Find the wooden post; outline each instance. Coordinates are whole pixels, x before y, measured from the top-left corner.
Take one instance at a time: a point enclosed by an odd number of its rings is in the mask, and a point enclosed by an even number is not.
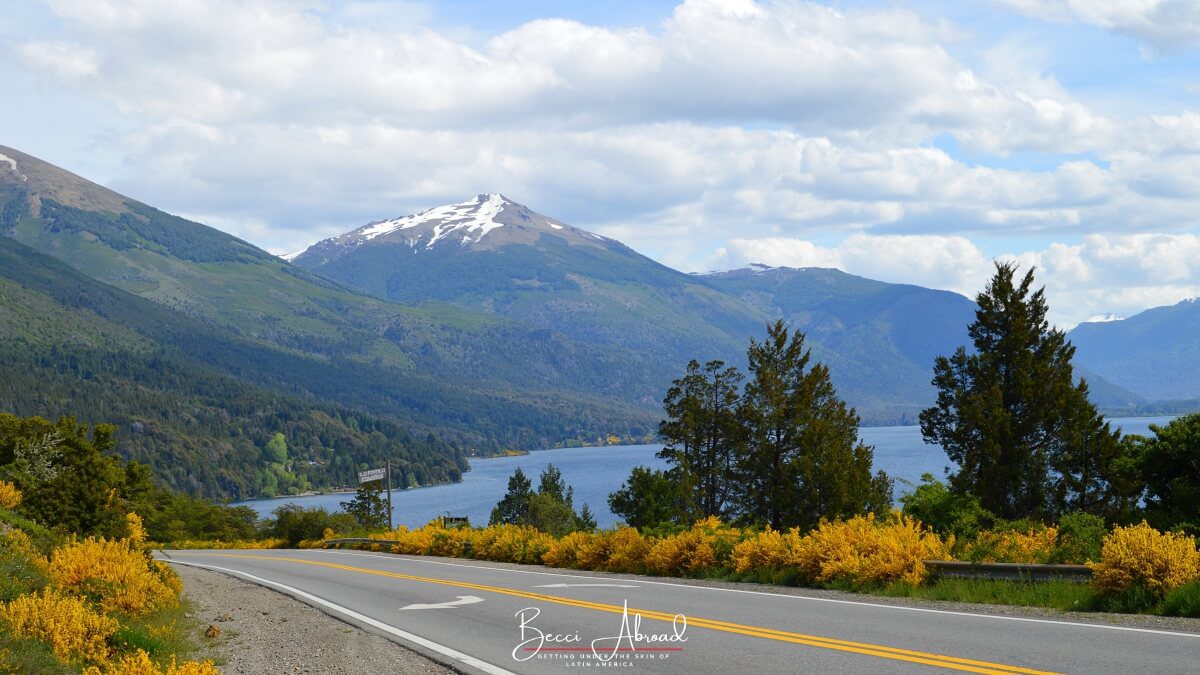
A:
[[[392,490],[391,473],[390,460],[387,460],[386,465],[386,481],[387,497],[388,521],[389,531],[394,529],[393,523]]]

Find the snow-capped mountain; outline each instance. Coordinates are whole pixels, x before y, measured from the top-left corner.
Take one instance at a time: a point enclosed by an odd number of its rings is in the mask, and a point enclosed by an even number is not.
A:
[[[1109,313],[1102,314],[1093,316],[1084,321],[1084,323],[1104,323],[1125,320],[1125,317],[1117,314]]]
[[[1174,305],[1152,308],[1119,321],[1085,322],[1071,330],[1067,336],[1076,347],[1075,362],[1114,383],[1138,394],[1149,400],[1179,400],[1200,398],[1200,304],[1193,299],[1185,299]]]
[[[532,244],[543,235],[550,234],[573,244],[599,245],[609,241],[604,237],[572,227],[538,213],[497,193],[479,195],[467,201],[431,208],[416,214],[372,222],[348,233],[319,242],[299,253],[280,257],[309,266],[323,264],[365,245],[387,245],[402,244],[415,252],[449,248],[469,249],[492,248],[514,243]]]

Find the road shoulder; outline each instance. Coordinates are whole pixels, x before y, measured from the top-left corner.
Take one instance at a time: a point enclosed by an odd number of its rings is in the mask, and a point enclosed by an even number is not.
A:
[[[387,639],[342,622],[304,603],[272,590],[213,571],[178,565],[173,567],[183,581],[186,596],[192,601],[194,616],[201,624],[201,632],[215,627],[219,635],[213,638],[200,638],[208,647],[199,657],[214,659],[225,673],[329,673],[333,674],[396,673],[446,674],[452,671]]]

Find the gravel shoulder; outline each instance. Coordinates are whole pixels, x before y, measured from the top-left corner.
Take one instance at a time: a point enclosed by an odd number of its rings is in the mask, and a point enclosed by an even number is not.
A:
[[[333,674],[394,673],[446,674],[455,672],[391,641],[340,621],[306,604],[282,594],[217,572],[174,564],[174,569],[183,581],[186,595],[193,603],[192,616],[199,623],[200,641],[206,646],[196,658],[213,660],[226,674],[286,673],[328,673]],[[220,633],[215,637],[205,637],[206,631],[212,634],[212,626]]]

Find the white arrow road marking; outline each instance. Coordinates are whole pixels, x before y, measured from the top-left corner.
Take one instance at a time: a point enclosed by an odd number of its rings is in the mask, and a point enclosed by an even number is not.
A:
[[[424,604],[412,604],[399,608],[403,610],[444,609],[483,602],[483,598],[467,595],[469,596],[458,596],[457,600],[450,601],[442,603]]]
[[[558,583],[556,584],[550,584],[534,586],[537,588],[557,588],[580,587],[602,587],[625,588],[638,588],[639,586],[633,585],[598,583],[590,584],[588,583],[578,584]]]

